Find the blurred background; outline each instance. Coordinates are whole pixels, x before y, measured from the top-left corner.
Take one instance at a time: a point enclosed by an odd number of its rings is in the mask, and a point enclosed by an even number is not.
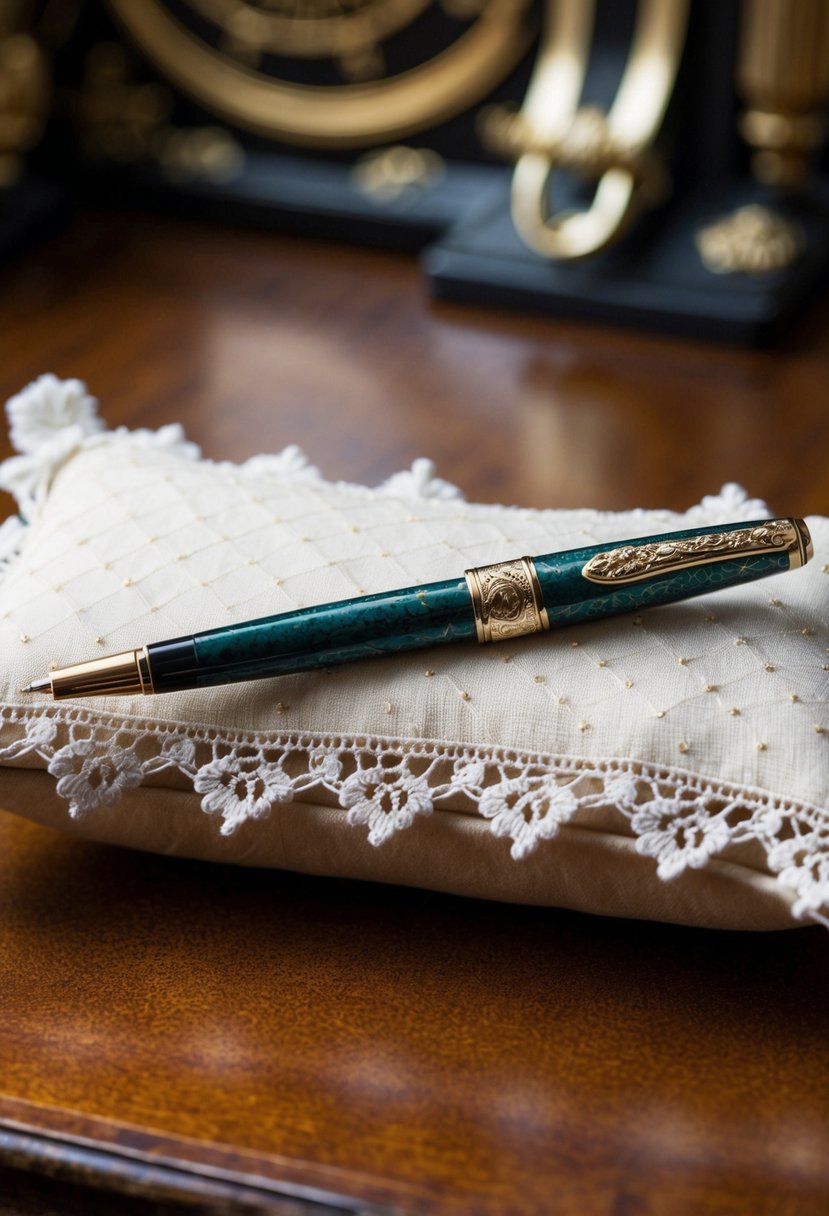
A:
[[[734,478],[784,511],[825,507],[825,284],[829,242],[824,110],[829,92],[829,0],[339,0],[5,0],[0,17],[0,343],[6,396],[43,370],[85,377],[110,420],[154,425],[182,417],[210,455],[236,457],[298,441],[328,476],[377,481],[425,452],[474,497],[535,505],[683,507]]]

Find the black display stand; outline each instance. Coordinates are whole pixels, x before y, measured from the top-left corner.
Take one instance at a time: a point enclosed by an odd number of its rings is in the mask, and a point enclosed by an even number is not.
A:
[[[18,257],[34,244],[53,232],[70,210],[69,193],[65,186],[53,181],[25,176],[21,181],[0,191],[0,261],[5,263]]]
[[[550,314],[582,320],[623,324],[655,331],[762,347],[779,340],[826,281],[829,268],[829,188],[824,187],[810,203],[777,201],[745,181],[698,188],[659,213],[645,215],[619,245],[580,263],[554,263],[530,251],[518,237],[509,214],[509,173],[504,173],[499,200],[473,222],[462,221],[424,253],[422,264],[433,294],[443,299]],[[695,243],[695,233],[716,219],[752,202],[766,203],[798,223],[804,239],[804,251],[787,269],[764,274],[716,274],[705,268]]]
[[[228,182],[213,182],[204,178],[172,183],[153,165],[130,171],[128,192],[119,188],[111,173],[96,182],[96,190],[103,186],[111,203],[131,206],[138,204],[195,217],[221,220],[413,252],[444,234],[449,228],[495,206],[503,188],[503,172],[486,166],[448,160],[433,181],[404,188],[394,199],[377,198],[360,188],[352,164],[283,155],[247,153],[242,170]]]

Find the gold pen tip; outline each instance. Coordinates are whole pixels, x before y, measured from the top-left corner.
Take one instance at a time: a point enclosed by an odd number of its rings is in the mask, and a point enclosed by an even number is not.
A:
[[[48,678],[39,679],[32,682],[21,690],[22,693],[27,693],[47,691],[51,690],[51,679],[47,677]]]

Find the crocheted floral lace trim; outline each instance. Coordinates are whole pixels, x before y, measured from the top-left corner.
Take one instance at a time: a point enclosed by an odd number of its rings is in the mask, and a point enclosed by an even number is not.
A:
[[[769,870],[795,897],[793,915],[829,923],[829,820],[817,807],[793,804],[675,770],[661,769],[628,760],[589,761],[423,741],[315,736],[308,734],[235,734],[150,720],[128,720],[70,707],[0,709],[0,762],[22,767],[46,767],[74,818],[117,804],[124,793],[163,773],[177,773],[191,782],[204,812],[221,819],[221,834],[229,835],[245,820],[260,819],[305,799],[327,797],[342,808],[348,825],[366,827],[369,842],[376,847],[436,809],[475,814],[488,821],[495,836],[509,838],[515,861],[527,856],[582,812],[612,807],[626,819],[638,852],[655,860],[659,877],[668,880],[688,869],[697,869],[732,846],[753,842],[761,846]]]

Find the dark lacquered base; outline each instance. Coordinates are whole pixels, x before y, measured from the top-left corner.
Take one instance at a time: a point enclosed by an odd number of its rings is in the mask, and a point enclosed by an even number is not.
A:
[[[155,166],[137,169],[129,174],[129,191],[112,188],[112,178],[103,183],[116,206],[142,204],[187,215],[200,217],[411,252],[439,238],[452,226],[495,205],[503,189],[503,174],[499,169],[460,162],[444,162],[443,170],[430,182],[405,188],[395,197],[382,197],[362,189],[352,164],[281,155],[247,153],[242,171],[228,183],[198,179],[171,184]]]
[[[434,295],[441,298],[601,322],[760,347],[776,342],[801,314],[825,279],[829,263],[829,188],[811,204],[773,203],[776,209],[797,220],[805,236],[804,253],[787,269],[762,275],[713,273],[704,266],[695,244],[695,235],[702,227],[748,203],[772,201],[745,181],[701,188],[657,214],[643,217],[618,246],[583,262],[554,264],[530,251],[517,236],[509,214],[507,177],[499,199],[484,215],[458,225],[423,254],[423,266]]]

